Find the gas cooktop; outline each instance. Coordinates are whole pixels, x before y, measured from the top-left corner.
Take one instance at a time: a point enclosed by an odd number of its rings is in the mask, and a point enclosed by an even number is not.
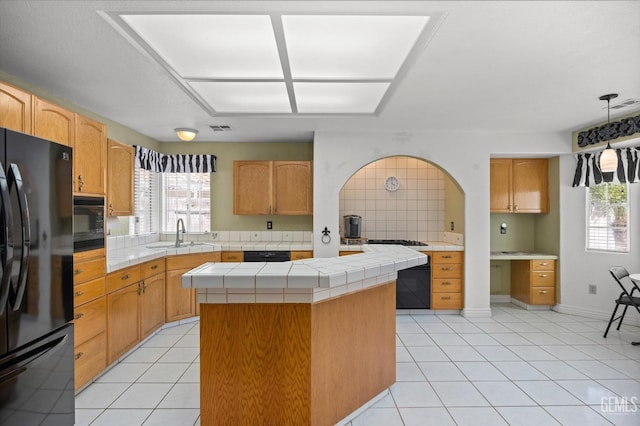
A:
[[[423,242],[410,240],[392,240],[394,239],[386,240],[382,240],[370,239],[366,242],[369,244],[383,244],[392,245],[415,246],[428,246],[428,244]]]

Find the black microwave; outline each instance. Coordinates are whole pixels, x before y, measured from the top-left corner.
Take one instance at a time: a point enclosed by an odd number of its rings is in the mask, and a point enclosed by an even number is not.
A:
[[[73,230],[74,252],[79,252],[103,248],[105,247],[105,202],[103,197],[93,197],[75,196],[73,210]]]

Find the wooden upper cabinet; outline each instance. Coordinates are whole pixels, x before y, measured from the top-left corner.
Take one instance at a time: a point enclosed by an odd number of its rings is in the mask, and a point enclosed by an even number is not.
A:
[[[134,212],[134,192],[133,177],[135,157],[134,147],[109,139],[108,141],[107,206],[107,212],[109,216],[131,216]]]
[[[548,213],[549,209],[548,182],[548,159],[491,159],[490,182],[490,212],[495,213]]]
[[[75,123],[76,127],[75,134],[73,164],[74,162],[74,192],[78,194],[104,196],[106,185],[107,151],[106,125],[77,114],[76,114]]]
[[[309,215],[313,214],[312,200],[313,196],[312,169],[312,162],[308,161],[234,161],[234,214],[239,215]]]
[[[0,82],[0,127],[14,130],[31,135],[33,131],[32,122],[32,107],[33,97],[31,94],[9,85],[5,83]]]
[[[38,137],[57,142],[64,145],[73,146],[75,138],[75,113],[64,108],[35,97],[34,104],[34,123],[33,121],[34,130],[33,134]]]
[[[310,215],[313,213],[312,200],[313,202],[312,163],[309,161],[274,161],[273,165],[274,201],[274,213],[281,215]]]
[[[272,208],[271,204],[272,196],[272,179],[273,161],[234,161],[234,206],[233,213],[236,215],[265,215],[272,214]]]
[[[548,192],[548,159],[513,159],[513,197],[514,211],[522,213],[548,213],[549,209]]]

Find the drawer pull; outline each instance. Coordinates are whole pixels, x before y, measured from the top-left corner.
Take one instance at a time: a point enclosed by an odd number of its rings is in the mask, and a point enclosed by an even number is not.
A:
[[[450,255],[445,255],[441,256],[443,259],[450,259],[453,257]]]
[[[74,269],[74,274],[77,275],[82,273],[84,271],[81,269],[76,269],[75,271]]]
[[[84,315],[84,313],[79,313],[75,315],[74,318],[75,319],[77,320],[83,317]]]
[[[539,262],[539,266],[547,266],[549,265],[548,262]]]
[[[129,279],[129,275],[127,274],[126,274],[122,276],[121,279],[121,280],[125,280]]]
[[[453,269],[450,267],[441,267],[441,270],[444,271],[449,271]]]
[[[541,290],[540,289],[539,294],[546,294],[549,292],[546,290]]]
[[[82,291],[77,291],[73,294],[77,297],[81,296],[85,293]]]
[[[74,357],[75,359],[76,360],[80,359],[84,354],[84,352],[80,352],[74,355],[76,356]]]
[[[153,270],[157,269],[159,267],[157,266],[159,265],[156,264],[152,265],[150,269]]]
[[[539,277],[544,278],[548,277],[548,274],[538,274]]]
[[[446,281],[442,282],[442,285],[447,286],[453,285],[451,284],[453,283]]]
[[[443,296],[442,295],[441,300],[451,300],[451,296]]]

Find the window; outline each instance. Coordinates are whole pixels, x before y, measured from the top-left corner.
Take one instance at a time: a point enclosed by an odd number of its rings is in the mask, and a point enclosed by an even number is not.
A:
[[[177,220],[182,217],[188,233],[201,233],[210,230],[210,173],[166,173],[162,175],[162,232],[175,232]]]
[[[129,235],[138,235],[156,232],[158,231],[158,174],[147,170],[136,168],[134,172],[134,215],[129,224]]]
[[[622,252],[629,252],[628,235],[628,217],[629,209],[627,184],[615,184],[601,184],[587,188],[587,250],[592,250]]]

